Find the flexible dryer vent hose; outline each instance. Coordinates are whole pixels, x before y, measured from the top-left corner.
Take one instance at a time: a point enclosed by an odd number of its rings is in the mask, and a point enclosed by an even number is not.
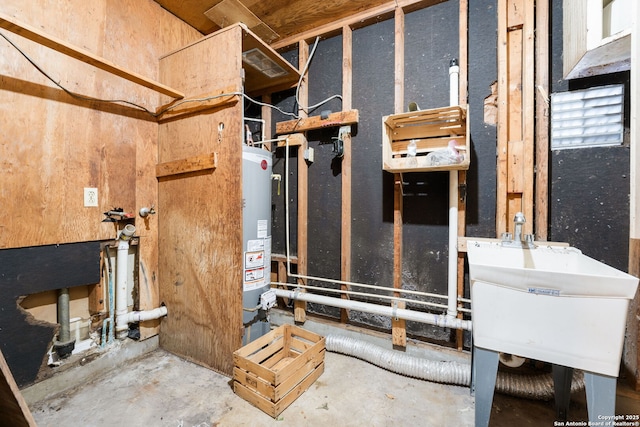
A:
[[[328,334],[325,339],[326,350],[332,352],[348,355],[366,361],[384,369],[407,376],[434,382],[470,387],[471,381],[471,368],[470,364],[447,361],[434,361],[410,356],[400,352],[386,349],[364,341],[338,335]],[[510,373],[498,372],[496,383],[496,391],[513,396],[539,400],[550,400],[554,398],[553,378],[551,374],[529,375],[522,375]],[[584,380],[582,371],[574,370],[571,389],[572,393],[584,388]]]

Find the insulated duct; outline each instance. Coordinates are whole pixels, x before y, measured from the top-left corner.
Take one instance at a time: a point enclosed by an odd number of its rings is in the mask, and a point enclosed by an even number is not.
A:
[[[376,345],[360,340],[338,335],[328,334],[325,339],[326,350],[358,358],[373,364],[379,367],[402,375],[434,382],[469,387],[471,383],[471,365],[452,361],[434,361],[415,357],[396,351],[382,348]],[[496,391],[503,394],[538,400],[550,400],[554,398],[554,386],[552,374],[528,375],[523,375],[511,373],[498,372],[496,383]],[[574,370],[571,389],[572,393],[584,389],[584,380],[582,371]]]

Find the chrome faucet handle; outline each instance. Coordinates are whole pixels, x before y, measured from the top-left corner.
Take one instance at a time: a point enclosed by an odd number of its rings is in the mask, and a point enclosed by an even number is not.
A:
[[[525,223],[526,221],[524,214],[521,212],[517,212],[514,217],[514,223],[521,224]]]

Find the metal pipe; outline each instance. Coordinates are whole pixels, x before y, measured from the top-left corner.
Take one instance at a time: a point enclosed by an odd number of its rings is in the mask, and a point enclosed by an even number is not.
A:
[[[74,349],[75,345],[75,339],[72,339],[70,335],[69,295],[69,288],[62,288],[58,291],[57,308],[58,323],[60,324],[60,329],[57,338],[54,342],[54,349],[60,358],[64,358],[70,355]]]
[[[66,342],[70,340],[70,326],[69,303],[69,288],[61,288],[58,293],[58,301],[57,305],[58,313],[58,321],[60,325],[60,330],[58,336],[59,341]]]
[[[289,164],[288,160],[289,152],[289,142],[287,137],[285,140],[285,173],[287,180],[285,183],[285,197],[287,201],[285,204],[285,223],[286,245],[287,273],[289,277],[312,280],[328,283],[362,287],[381,290],[389,292],[395,292],[425,296],[429,297],[446,299],[449,297],[443,295],[423,292],[392,288],[355,282],[330,279],[306,275],[295,274],[291,272],[290,253],[290,229],[289,198],[289,187],[288,183],[289,173]]]
[[[388,306],[384,306],[358,301],[324,296],[296,290],[289,290],[274,288],[273,289],[278,297],[304,301],[369,313],[423,323],[447,328],[471,330],[472,325],[470,321],[456,318],[450,316],[416,311]]]

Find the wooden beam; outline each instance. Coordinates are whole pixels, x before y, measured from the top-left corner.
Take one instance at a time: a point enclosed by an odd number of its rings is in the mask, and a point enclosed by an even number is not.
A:
[[[412,10],[423,8],[443,2],[447,0],[395,0],[376,7],[370,8],[366,10],[312,29],[274,42],[271,46],[275,49],[280,49],[298,43],[299,40],[311,40],[318,36],[339,32],[340,29],[346,26],[351,26],[362,25],[363,22],[377,21],[386,16],[392,16],[397,8]]]
[[[532,233],[534,220],[533,210],[534,114],[534,46],[533,41],[534,27],[534,0],[498,0],[498,134],[497,155],[496,236],[506,231],[510,231],[511,221],[516,212],[522,211],[528,220],[525,224],[524,232],[528,234]]]
[[[44,46],[98,68],[130,81],[174,98],[184,98],[183,93],[131,71],[126,70],[105,59],[98,56],[86,50],[74,46],[58,38],[48,35],[36,28],[20,22],[5,14],[0,13],[0,27],[30,40]]]
[[[205,170],[214,169],[217,167],[217,153],[213,152],[188,158],[162,163],[156,165],[156,177],[159,178],[175,175]]]
[[[393,275],[393,283],[394,289],[402,289],[402,281],[403,223],[403,198],[402,175],[397,172],[394,176],[394,238],[393,242],[394,252]],[[404,111],[404,41],[405,19],[403,10],[399,7],[395,9],[395,23],[394,86],[394,111],[396,114]],[[406,330],[406,320],[398,318],[392,318],[392,346],[405,348],[407,343]],[[396,308],[404,309],[406,305],[404,301],[392,302],[392,306]],[[398,292],[394,292],[394,297],[399,297],[402,295]]]
[[[266,139],[268,140],[272,138],[272,108],[266,105],[261,107],[261,117],[264,121],[264,126],[263,133]],[[262,100],[265,104],[271,104],[272,100],[271,95],[267,94],[268,95],[263,95]],[[271,151],[272,146],[271,142],[265,144],[269,151]]]
[[[640,278],[640,149],[639,145],[640,141],[640,96],[631,96],[630,137],[630,222],[629,255],[629,273]],[[632,350],[623,362],[627,370],[631,371],[631,377],[633,385],[636,391],[640,391],[640,296],[638,292],[630,305],[627,324],[627,343],[629,349],[635,349],[635,358]],[[634,26],[631,33],[631,55],[630,92],[634,94],[640,93],[640,6],[634,1]]]
[[[535,239],[540,240],[548,240],[548,212],[549,182],[548,178],[549,172],[548,162],[549,144],[549,114],[550,110],[549,101],[549,4],[549,0],[536,0],[535,11],[536,15],[535,42],[535,89],[535,133],[536,137],[535,144],[535,158],[536,162],[535,171]]]
[[[307,225],[308,217],[308,167],[304,158],[304,150],[308,144],[303,144],[298,147],[298,204],[297,209],[298,213],[297,218],[297,254],[298,260],[297,269],[297,273],[303,276],[307,274],[307,259],[308,229]],[[294,318],[295,322],[302,323],[306,322],[306,302],[297,300],[294,303]],[[309,45],[304,41],[299,41],[299,69],[303,69],[309,57]],[[308,74],[303,77],[299,91],[299,105],[308,105]],[[299,109],[298,115],[304,120],[306,113],[301,109]],[[299,278],[297,283],[306,284],[306,279]]]
[[[18,387],[1,351],[0,352],[0,372],[2,376],[0,379],[0,425],[19,427],[36,427],[37,425]]]
[[[158,121],[162,121],[176,118],[210,109],[217,108],[238,102],[240,95],[240,88],[229,87],[214,92],[172,102],[156,109],[156,113],[158,116]]]
[[[459,0],[459,7],[459,99],[458,101],[459,105],[467,105],[468,71],[468,0]],[[459,196],[458,203],[458,239],[466,234],[466,181],[467,175],[466,171],[458,171]],[[457,291],[458,297],[464,296],[465,284],[464,267],[465,269],[465,253],[458,252],[457,273]],[[459,329],[456,332],[456,346],[459,351],[462,351],[464,346],[464,331]],[[458,311],[458,318],[463,319],[463,313]],[[459,302],[457,308],[462,308],[463,304]]]
[[[352,199],[352,167],[351,134],[343,139],[343,154],[341,170],[342,179],[341,186],[341,280],[347,282],[351,281],[351,235],[352,213],[351,205]],[[344,26],[342,36],[342,74],[343,78],[342,85],[342,105],[344,110],[350,110],[352,107],[352,29],[348,26]],[[346,323],[349,319],[349,313],[347,309],[341,309],[341,322]],[[341,285],[341,290],[350,290],[350,287],[346,285]],[[349,299],[349,294],[341,294],[342,299]]]
[[[303,132],[311,130],[329,127],[335,127],[354,124],[358,123],[359,119],[359,115],[358,110],[341,111],[329,114],[325,120],[320,116],[315,116],[306,118],[301,116],[302,118],[276,123],[276,135],[287,134],[297,132]]]

